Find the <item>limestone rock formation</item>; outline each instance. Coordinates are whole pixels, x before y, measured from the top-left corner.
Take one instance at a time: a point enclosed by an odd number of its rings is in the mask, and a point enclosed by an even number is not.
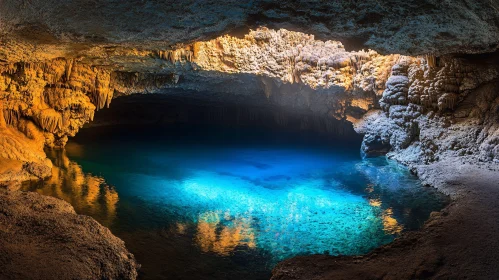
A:
[[[110,75],[109,71],[77,63],[71,59],[55,59],[42,63],[31,63],[21,62],[5,65],[0,68],[0,92],[4,131],[14,131],[6,136],[9,140],[3,141],[2,148],[2,158],[10,160],[19,160],[32,164],[49,166],[43,170],[39,170],[31,168],[23,168],[30,173],[35,173],[40,179],[50,174],[49,160],[45,158],[42,147],[63,147],[69,136],[73,136],[83,124],[93,119],[94,111],[109,104],[113,92],[109,89]]]
[[[482,160],[497,161],[497,123],[494,118],[496,94],[494,90],[499,71],[495,63],[485,64],[462,57],[428,55],[417,57],[397,55],[381,55],[372,50],[347,52],[341,42],[316,40],[314,36],[292,31],[259,28],[240,38],[227,35],[211,40],[187,45],[177,45],[177,49],[153,50],[138,50],[125,47],[109,49],[106,55],[96,50],[91,57],[67,58],[55,58],[37,62],[2,63],[0,69],[0,97],[3,117],[0,124],[7,140],[1,142],[5,152],[1,156],[4,160],[22,162],[4,173],[20,178],[44,177],[50,175],[50,164],[43,154],[43,147],[60,147],[84,125],[93,119],[94,111],[109,106],[113,97],[138,93],[162,93],[168,88],[177,88],[224,93],[216,98],[227,99],[232,95],[243,95],[247,98],[263,93],[271,104],[294,110],[301,110],[359,127],[368,124],[366,128],[359,128],[359,132],[366,133],[363,149],[367,155],[391,151],[393,156],[404,162],[427,162],[438,160],[440,153],[447,153],[478,156]],[[385,112],[373,120],[362,121],[363,115],[371,110],[380,108]],[[332,126],[329,131],[341,130]]]
[[[51,148],[64,146],[68,138],[75,135],[82,126],[92,120],[95,111],[109,106],[113,97],[138,93],[160,93],[167,87],[196,88],[201,84],[206,88],[210,83],[214,92],[224,92],[229,95],[244,91],[224,90],[219,82],[231,75],[243,73],[254,77],[249,78],[250,84],[242,78],[237,77],[232,81],[247,88],[245,95],[249,96],[260,92],[261,87],[270,103],[296,110],[304,110],[338,120],[359,118],[373,106],[387,72],[398,56],[382,56],[373,51],[347,53],[340,42],[314,40],[313,36],[284,30],[275,31],[263,28],[252,32],[242,39],[226,36],[210,41],[181,46],[174,50],[137,52],[132,49],[113,50],[112,58],[105,59],[98,53],[93,59],[75,58],[56,58],[38,62],[24,62],[4,63],[0,69],[0,97],[2,108],[2,127],[13,132],[8,134],[9,141],[4,141],[2,159],[22,161],[24,167],[11,172],[19,174],[25,171],[25,175],[15,175],[27,179],[33,172],[38,179],[50,175],[50,165],[42,150],[44,146]],[[199,83],[203,76],[207,78],[206,83]],[[138,67],[136,60],[143,61]],[[98,62],[103,65],[96,66],[92,64]]]
[[[366,153],[370,152],[372,139],[380,139],[381,143],[390,144],[392,152],[391,156],[406,163],[415,162],[430,162],[438,160],[441,156],[474,156],[475,160],[494,161],[499,161],[494,143],[497,141],[497,120],[493,120],[497,114],[499,68],[494,64],[485,64],[457,58],[441,57],[437,64],[413,60],[394,65],[380,104],[385,113],[367,121],[366,141],[363,148]],[[373,142],[374,147],[379,144]]]
[[[205,70],[230,73],[246,73],[261,77],[266,96],[270,98],[273,93],[279,92],[290,95],[299,90],[290,88],[290,85],[296,84],[303,88],[305,86],[318,93],[335,98],[329,105],[336,108],[326,109],[328,114],[340,120],[346,118],[357,118],[375,105],[376,96],[382,90],[390,68],[400,56],[396,55],[383,56],[373,51],[346,52],[341,42],[315,40],[313,36],[285,30],[276,31],[262,28],[251,32],[243,38],[225,36],[206,42],[196,43],[193,62],[197,68]],[[310,99],[308,107],[312,104],[318,104]]]

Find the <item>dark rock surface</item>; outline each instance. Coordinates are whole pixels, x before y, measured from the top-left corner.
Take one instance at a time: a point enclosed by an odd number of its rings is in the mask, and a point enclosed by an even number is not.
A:
[[[17,191],[10,191],[0,188],[0,279],[136,279],[139,266],[136,262],[133,255],[128,252],[123,241],[114,236],[110,231],[88,216],[77,215],[71,205],[61,200],[33,193],[28,193]]]
[[[94,44],[127,44],[131,46],[146,46],[163,48],[167,45],[210,39],[225,33],[238,34],[261,25],[266,25],[272,28],[284,28],[313,34],[322,39],[340,40],[348,47],[355,49],[368,47],[383,53],[398,53],[415,55],[432,53],[439,54],[495,51],[499,43],[499,0],[484,0],[470,1],[464,0],[442,1],[432,0],[380,1],[376,0],[356,1],[287,0],[283,1],[259,0],[242,1],[228,0],[207,1],[199,0],[173,1],[142,0],[120,1],[114,0],[92,1],[44,0],[3,0],[0,12],[0,35],[7,35],[38,43],[59,45],[62,50],[61,42],[68,48],[74,50],[83,46],[74,46],[75,42]]]

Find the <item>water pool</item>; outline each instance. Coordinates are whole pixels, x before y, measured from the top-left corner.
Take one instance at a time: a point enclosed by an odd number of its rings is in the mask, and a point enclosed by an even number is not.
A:
[[[277,262],[292,256],[314,254],[351,255],[367,253],[374,248],[387,243],[403,231],[420,228],[431,212],[445,207],[446,199],[430,188],[425,187],[401,165],[383,158],[361,159],[359,152],[359,143],[355,140],[349,143],[306,134],[248,128],[232,128],[197,126],[172,126],[163,127],[112,127],[85,129],[61,151],[48,151],[54,163],[53,176],[47,180],[26,185],[25,189],[61,198],[71,203],[78,213],[92,216],[125,241],[128,248],[142,265],[140,275],[141,279],[268,279],[272,268]]]

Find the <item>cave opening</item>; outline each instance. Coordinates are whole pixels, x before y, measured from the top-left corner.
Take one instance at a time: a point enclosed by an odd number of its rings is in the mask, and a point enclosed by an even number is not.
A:
[[[498,279],[499,240],[491,237],[499,235],[499,23],[497,1],[371,1],[209,1],[80,1],[4,0],[0,6],[0,279],[441,279]]]
[[[362,136],[354,131],[350,123],[298,110],[292,110],[269,104],[265,95],[244,102],[171,88],[161,94],[133,95],[116,98],[110,108],[96,112],[94,120],[69,141],[64,149],[47,149],[47,154],[54,164],[51,177],[47,180],[25,184],[23,189],[63,199],[71,203],[78,213],[91,216],[121,238],[142,265],[139,275],[142,279],[156,279],[160,277],[210,279],[230,278],[251,279],[269,279],[272,267],[280,261],[296,256],[315,254],[338,255],[360,255],[389,242],[403,232],[420,228],[431,212],[441,210],[447,203],[446,197],[429,188],[425,188],[407,168],[384,157],[362,158],[360,151]]]

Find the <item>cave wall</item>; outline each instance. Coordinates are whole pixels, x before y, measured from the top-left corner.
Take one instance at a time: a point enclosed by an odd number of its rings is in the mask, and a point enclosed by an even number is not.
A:
[[[426,180],[454,169],[458,163],[499,163],[499,0],[393,0],[331,1],[311,0],[187,1],[131,0],[72,1],[68,0],[1,0],[0,5],[0,185],[7,184],[13,190],[19,188],[18,181],[68,175],[66,171],[53,167],[43,148],[60,148],[85,125],[92,121],[97,111],[113,105],[112,100],[135,94],[159,94],[179,100],[193,97],[195,104],[203,104],[199,112],[194,106],[187,114],[217,122],[242,113],[244,122],[273,120],[279,126],[298,121],[300,126],[338,134],[345,125],[354,127],[364,138],[361,149],[367,156],[383,154],[409,165],[425,164],[442,160],[452,161],[452,169],[436,169]],[[61,274],[93,275],[97,278],[136,278],[139,265],[118,240],[88,217],[76,217],[70,205],[56,200],[21,192],[1,191],[6,220],[6,249],[17,239],[21,247],[34,237],[49,245],[40,258],[32,254],[27,258],[14,258],[11,267],[26,267],[26,261],[39,266],[38,272],[50,278],[69,257],[84,260],[68,266]],[[176,118],[183,109],[163,112],[162,102],[138,110],[134,105],[118,109],[119,115],[108,112],[117,122],[141,119],[145,122]],[[81,240],[83,252],[64,245],[62,261],[52,256],[61,249],[53,245],[67,238],[58,234],[74,226],[75,218],[80,225],[93,229],[90,240]],[[77,176],[82,170],[73,168],[66,180],[82,180],[94,186],[102,184],[101,180],[88,176]],[[27,228],[46,228],[47,217],[54,221],[45,235],[32,230],[26,231],[26,217],[34,223]],[[117,198],[116,194],[106,188],[106,198],[111,216]],[[416,275],[428,275],[428,261],[415,262]],[[430,274],[442,264],[439,254],[430,254]],[[223,107],[232,102],[246,108],[229,112]],[[110,250],[119,254],[102,263],[102,253]],[[474,182],[465,180],[462,189],[468,194]],[[87,250],[85,244],[105,244],[96,250]],[[84,199],[90,204],[95,196],[95,187]],[[72,269],[83,263],[92,271]],[[413,241],[403,237],[400,242],[415,246]],[[470,164],[460,168],[474,174]],[[433,226],[440,216],[432,215]],[[100,260],[89,265],[88,259]],[[437,234],[437,243],[441,242],[441,234]],[[20,254],[7,251],[6,256]],[[31,274],[28,269],[18,275]]]
[[[357,131],[366,134],[362,149],[367,154],[379,154],[378,148],[385,149],[388,145],[389,156],[406,163],[430,163],[446,157],[469,157],[471,161],[492,161],[499,162],[498,130],[499,120],[499,66],[493,62],[497,59],[495,54],[488,59],[488,63],[478,60],[450,57],[441,57],[435,62],[422,64],[412,59],[404,60],[393,66],[382,97],[379,102],[382,110],[370,112],[358,126]]]
[[[109,106],[113,97],[140,93],[145,94],[157,93],[172,94],[171,87],[204,92],[209,99],[228,102],[232,99],[244,103],[264,107],[270,104],[277,107],[266,109],[278,114],[276,118],[283,122],[289,118],[274,108],[281,108],[315,117],[300,126],[312,126],[319,120],[323,121],[322,129],[331,132],[343,131],[347,121],[357,120],[375,104],[376,97],[381,93],[391,65],[395,63],[398,55],[382,56],[373,51],[348,53],[339,42],[322,42],[309,35],[283,30],[275,31],[264,28],[252,32],[243,39],[227,36],[204,42],[199,42],[172,50],[152,50],[138,53],[133,50],[113,49],[113,57],[104,61],[93,59],[60,57],[38,62],[23,61],[0,64],[0,97],[2,109],[2,126],[13,133],[3,134],[5,141],[2,158],[37,166],[29,169],[31,175],[40,178],[51,174],[42,147],[54,148],[61,147],[85,124],[93,120],[95,111]],[[37,143],[27,149],[25,143]],[[15,142],[8,140],[16,134]],[[297,63],[297,56],[303,56]]]
[[[486,55],[449,55],[443,56],[427,55],[421,56],[381,55],[372,50],[347,52],[340,42],[315,40],[314,36],[283,30],[272,30],[261,28],[239,38],[226,35],[206,42],[200,42],[187,46],[178,54],[165,54],[164,59],[173,59],[172,63],[184,59],[199,68],[225,73],[250,73],[261,77],[265,94],[271,99],[279,93],[288,97],[297,93],[297,101],[307,93],[295,87],[290,90],[290,85],[301,85],[310,89],[319,96],[332,96],[336,98],[321,101],[314,100],[309,107],[315,112],[322,112],[339,120],[346,120],[357,126],[357,132],[366,135],[362,150],[368,156],[384,154],[390,152],[389,156],[406,163],[430,163],[443,157],[460,156],[482,161],[497,161],[497,104],[499,68],[497,52]],[[378,109],[364,117],[369,110]],[[288,100],[277,104],[285,106]],[[301,107],[295,103],[294,109]]]
[[[160,94],[184,96],[171,89],[181,89],[200,93],[208,101],[213,100],[270,106],[266,110],[288,110],[315,116],[329,124],[329,132],[340,131],[345,124],[352,123],[360,134],[366,134],[362,149],[366,155],[388,154],[400,161],[408,163],[429,163],[443,156],[468,156],[487,161],[498,160],[497,88],[499,73],[496,53],[486,57],[467,55],[425,56],[382,55],[372,50],[347,51],[341,42],[316,40],[314,36],[292,31],[258,28],[242,37],[226,36],[179,46],[175,49],[153,49],[140,51],[129,47],[109,48],[106,57],[100,50],[82,57],[59,57],[33,62],[21,61],[0,63],[0,122],[2,151],[1,159],[22,162],[22,170],[29,174],[2,172],[10,175],[4,178],[48,177],[51,164],[44,156],[43,147],[61,147],[85,124],[93,120],[95,111],[111,106],[112,98],[134,94]]]

